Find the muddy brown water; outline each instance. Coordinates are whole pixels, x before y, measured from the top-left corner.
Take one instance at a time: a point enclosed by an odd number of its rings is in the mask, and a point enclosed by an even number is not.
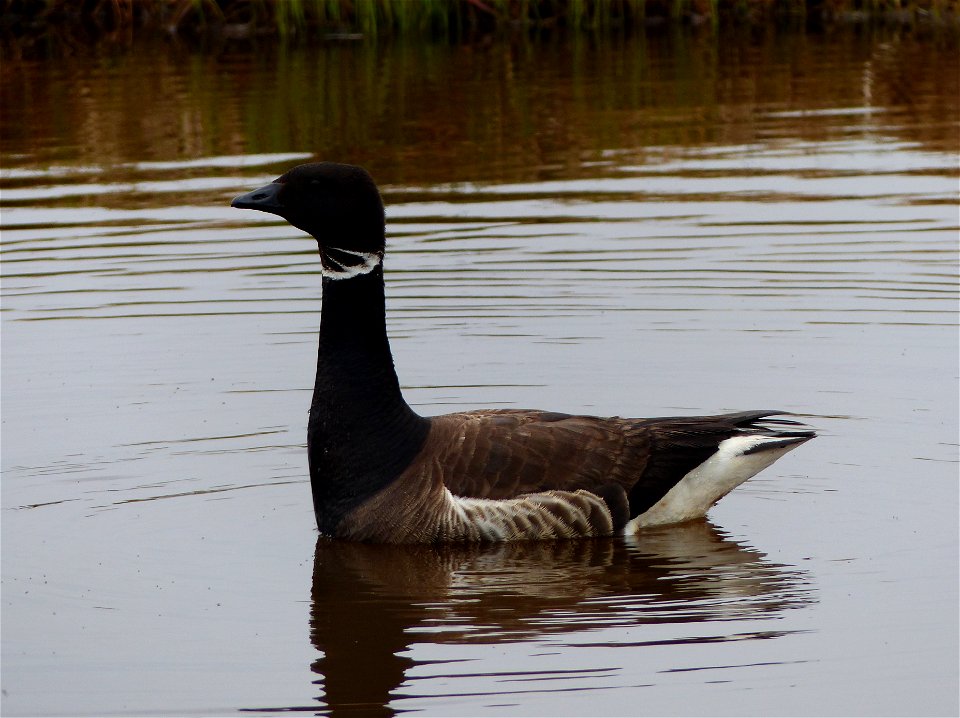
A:
[[[4,62],[2,88],[2,707],[5,715],[218,715],[287,713],[469,715],[954,715],[958,712],[957,214],[958,84],[955,41],[893,32],[710,39],[685,35],[590,42],[499,42],[467,46],[349,43],[308,48],[230,47],[199,54],[173,47]],[[822,434],[721,501],[705,521],[622,539],[500,546],[398,547],[344,545],[318,539],[312,515],[304,445],[321,293],[314,243],[275,218],[229,209],[229,198],[313,157],[365,164],[380,182],[388,207],[388,323],[407,400],[424,414],[487,406],[646,416],[776,407],[798,413]]]

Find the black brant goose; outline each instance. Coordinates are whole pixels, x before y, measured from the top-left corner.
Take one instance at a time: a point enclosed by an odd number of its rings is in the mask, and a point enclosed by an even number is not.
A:
[[[713,416],[641,419],[582,416],[535,410],[481,410],[424,418],[413,411],[401,395],[386,332],[384,283],[385,215],[381,198],[372,177],[361,167],[330,163],[298,165],[264,187],[235,198],[231,206],[276,214],[317,239],[322,267],[322,303],[317,374],[308,423],[308,458],[315,513],[321,534],[352,540],[394,543],[462,541],[498,541],[604,536],[700,518],[724,495],[815,434],[778,411],[753,411]]]

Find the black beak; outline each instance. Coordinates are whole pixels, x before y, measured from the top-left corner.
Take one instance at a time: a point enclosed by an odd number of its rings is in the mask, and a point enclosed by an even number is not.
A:
[[[235,208],[253,209],[283,216],[284,205],[279,198],[279,194],[284,185],[280,183],[273,182],[260,188],[239,196],[232,200],[231,206]]]

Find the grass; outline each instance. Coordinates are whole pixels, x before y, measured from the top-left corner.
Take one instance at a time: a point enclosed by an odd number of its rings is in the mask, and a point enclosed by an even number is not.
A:
[[[5,40],[69,33],[74,41],[132,40],[147,35],[168,34],[176,36],[246,38],[269,36],[285,39],[306,38],[405,36],[457,37],[512,29],[560,28],[577,31],[602,32],[671,24],[713,27],[785,24],[820,27],[833,23],[870,23],[925,24],[958,28],[958,0],[0,0],[0,30]]]

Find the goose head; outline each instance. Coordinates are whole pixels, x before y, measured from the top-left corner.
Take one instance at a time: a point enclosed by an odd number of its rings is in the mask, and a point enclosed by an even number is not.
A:
[[[265,186],[237,197],[231,203],[232,207],[262,211],[282,217],[295,227],[313,236],[318,242],[324,275],[338,280],[368,273],[382,263],[385,239],[385,219],[383,203],[374,181],[366,170],[357,166],[324,162],[296,166]]]

